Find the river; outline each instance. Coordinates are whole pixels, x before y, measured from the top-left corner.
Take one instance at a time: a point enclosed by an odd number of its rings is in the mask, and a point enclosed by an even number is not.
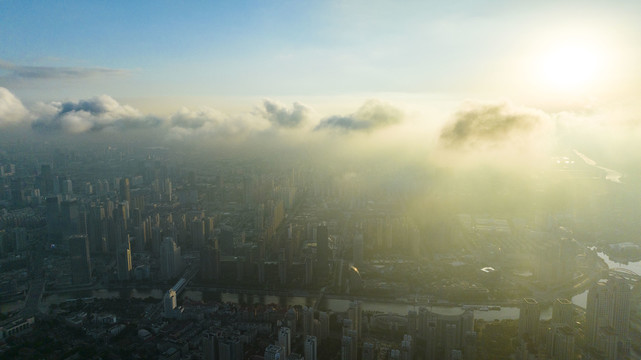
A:
[[[269,304],[273,303],[283,306],[313,306],[316,297],[292,296],[253,295],[213,291],[196,291],[187,289],[181,294],[181,298],[188,298],[198,301],[203,300],[209,302],[227,302],[243,304],[252,304],[256,303]],[[102,289],[96,290],[74,291],[49,295],[44,298],[41,304],[41,309],[45,311],[50,304],[57,304],[71,299],[92,297],[97,299],[120,298],[135,298],[142,299],[150,297],[160,300],[163,295],[162,289],[147,289],[143,290],[133,289],[109,290]],[[398,314],[405,315],[411,310],[418,310],[417,306],[401,303],[367,300],[362,300],[362,306],[363,310]],[[519,307],[502,307],[501,310],[492,310],[488,311],[474,310],[475,319],[483,319],[487,321],[507,319],[519,319]],[[317,308],[339,312],[346,311],[349,305],[349,300],[325,297]],[[631,270],[638,274],[641,273],[641,261],[623,264],[612,261],[605,253],[597,253],[607,263],[610,268],[623,268]],[[464,311],[460,307],[434,306],[430,309],[437,313],[448,315],[460,314]],[[0,312],[5,313],[17,310],[24,305],[23,301],[0,304]],[[572,302],[585,309],[587,300],[587,291],[572,297]],[[549,307],[541,310],[541,319],[551,319],[551,308]]]
[[[637,274],[641,274],[641,261],[631,262],[625,263],[621,263],[611,260],[608,255],[602,252],[598,252],[598,256],[604,260],[610,269],[620,268],[632,271]],[[586,308],[587,298],[587,294],[589,290],[585,290],[583,293],[576,295],[572,298],[572,302],[577,305],[583,308]]]

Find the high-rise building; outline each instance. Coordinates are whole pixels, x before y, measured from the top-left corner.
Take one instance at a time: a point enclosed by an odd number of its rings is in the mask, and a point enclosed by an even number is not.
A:
[[[165,237],[161,245],[160,252],[160,267],[161,277],[164,279],[172,279],[176,277],[182,270],[182,266],[181,249],[176,244],[172,237]]]
[[[68,179],[64,179],[63,181],[62,179],[62,193],[65,195],[73,195],[73,193],[72,180]]]
[[[127,242],[118,247],[116,258],[118,278],[121,281],[128,281],[131,277],[132,269],[132,265],[131,250],[129,242]]]
[[[91,265],[88,239],[86,235],[74,235],[69,237],[69,246],[71,261],[72,283],[75,284],[85,284],[91,282]]]
[[[264,359],[267,360],[280,360],[285,359],[284,351],[280,345],[269,344],[265,350],[264,355]]]
[[[130,204],[131,203],[130,192],[130,179],[126,177],[120,180],[119,193],[120,201],[125,201]]]
[[[304,307],[303,310],[303,329],[304,335],[313,335],[312,333],[312,329],[314,317],[314,309],[310,307]]]
[[[317,351],[318,345],[317,338],[314,336],[307,336],[305,339],[304,352],[304,356],[305,360],[317,360],[318,358]]]
[[[220,267],[221,263],[220,256],[220,250],[218,249],[217,240],[214,240],[214,245],[206,245],[201,251],[201,276],[203,280],[219,280],[220,278],[221,271]]]
[[[538,330],[540,315],[540,310],[538,302],[534,299],[530,298],[525,298],[521,304],[519,318],[518,334],[520,338],[524,338],[535,343],[537,339]]]
[[[279,344],[283,349],[285,356],[289,356],[291,352],[291,331],[289,328],[285,327],[281,327],[279,331],[278,340]]]
[[[325,279],[328,275],[329,246],[328,245],[328,230],[326,225],[319,225],[316,229],[316,244],[317,258],[317,268],[316,275],[321,279]]]
[[[553,306],[552,323],[558,324],[562,324],[568,326],[572,328],[574,325],[574,307],[571,301],[567,299],[559,299],[554,300]]]
[[[554,331],[552,339],[553,344],[549,344],[552,349],[551,355],[553,359],[560,360],[574,360],[575,340],[575,333],[573,329],[568,326],[559,326],[554,328]]]
[[[203,336],[202,342],[203,354],[203,360],[218,360],[218,338],[215,333],[211,332],[206,332]]]
[[[286,254],[285,249],[281,248],[279,252],[278,267],[279,281],[280,285],[286,285],[287,283],[287,270],[288,264],[286,258]]]
[[[356,342],[360,341],[362,334],[362,308],[361,303],[356,300],[351,302],[350,302],[348,310],[348,316],[352,323],[352,328],[356,331],[357,335]]]
[[[205,242],[205,224],[204,220],[200,219],[193,219],[191,225],[192,245],[194,249],[199,250],[204,246]]]
[[[367,342],[366,341],[363,345],[362,356],[362,360],[372,360],[376,359],[374,344]]]
[[[392,360],[401,360],[401,354],[400,350],[396,349],[392,349],[391,351],[390,349],[390,354],[389,359]]]
[[[313,260],[311,257],[307,256],[305,258],[305,285],[311,285],[313,282]]]
[[[341,360],[356,360],[356,358],[352,356],[352,349],[354,340],[351,336],[347,335],[343,335],[345,336],[342,336],[341,347]]]
[[[166,292],[164,296],[163,301],[164,316],[170,318],[175,316],[175,311],[177,307],[177,295],[175,289],[171,289]]]
[[[353,240],[353,259],[354,265],[356,268],[360,268],[363,264],[363,250],[364,246],[363,235],[362,233],[357,233],[359,234],[356,234]]]
[[[624,356],[629,353],[630,349],[629,327],[630,323],[630,300],[631,292],[630,287],[623,278],[616,276],[612,276],[605,282],[599,282],[589,289],[586,310],[586,326],[585,331],[587,344],[592,344],[598,350],[605,352],[612,352]],[[617,348],[612,350],[612,343],[617,344]]]
[[[412,360],[413,358],[413,354],[412,339],[411,335],[405,334],[401,343],[400,355],[400,359],[405,360]]]
[[[319,330],[320,337],[319,339],[321,342],[327,339],[329,335],[329,314],[326,312],[321,311],[320,313],[319,311],[319,320],[320,332]]]
[[[426,308],[422,307],[419,309],[418,320],[417,341],[425,342],[425,359],[429,360],[446,359],[451,357],[452,350],[469,351],[472,359],[475,351],[474,343],[475,339],[471,334],[475,334],[474,329],[474,316],[472,311],[468,310],[460,315],[443,315],[431,312]]]

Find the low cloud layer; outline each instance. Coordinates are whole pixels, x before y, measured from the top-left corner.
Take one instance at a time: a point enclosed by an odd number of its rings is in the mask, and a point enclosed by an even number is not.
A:
[[[168,123],[169,131],[168,135],[170,139],[177,140],[183,139],[187,136],[202,136],[222,138],[230,138],[242,136],[252,131],[260,129],[260,124],[258,124],[250,118],[239,116],[233,117],[208,107],[202,107],[196,110],[183,107],[169,118]]]
[[[0,70],[6,73],[2,78],[11,79],[20,79],[24,80],[37,79],[66,79],[85,78],[97,76],[105,76],[126,75],[128,71],[120,69],[100,68],[65,67],[31,66],[18,65],[0,60]]]
[[[355,113],[343,116],[337,115],[323,119],[315,128],[316,131],[326,129],[330,130],[355,131],[367,132],[380,128],[400,123],[403,119],[403,115],[400,110],[388,104],[375,100],[370,100],[360,107]]]
[[[259,110],[260,115],[269,121],[273,126],[287,128],[295,128],[301,126],[308,120],[308,116],[310,111],[309,108],[302,104],[297,102],[294,103],[291,109],[289,109],[279,103],[269,100],[264,100],[262,106]]]
[[[446,148],[453,149],[476,150],[503,146],[512,143],[530,139],[534,135],[539,134],[549,128],[551,121],[547,114],[539,110],[515,106],[506,102],[498,103],[468,103],[463,109],[456,113],[453,120],[442,129],[439,140],[440,144]]]
[[[6,88],[0,87],[0,127],[2,126],[19,123],[28,117],[28,113],[27,109],[23,105],[21,101]]]
[[[94,98],[72,102],[54,102],[47,104],[40,104],[35,111],[36,118],[32,124],[32,128],[39,131],[62,131],[72,133],[79,133],[109,129],[123,130],[139,128],[152,127],[159,125],[162,121],[156,118],[144,116],[136,109],[127,105],[122,105],[108,95],[102,95]]]

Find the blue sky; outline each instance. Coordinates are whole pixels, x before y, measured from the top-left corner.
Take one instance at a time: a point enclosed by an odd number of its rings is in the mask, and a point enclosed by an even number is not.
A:
[[[77,99],[106,94],[120,99],[189,98],[226,97],[297,97],[395,93],[461,94],[473,96],[527,98],[537,77],[527,59],[535,57],[544,45],[573,31],[583,38],[600,38],[595,51],[610,52],[603,44],[625,54],[626,65],[641,58],[636,35],[640,33],[641,5],[636,1],[570,1],[560,5],[555,1],[459,1],[455,2],[409,1],[401,3],[390,1],[234,1],[230,2],[194,1],[63,1],[59,2],[0,0],[0,84],[26,102]],[[626,86],[634,86],[639,78],[635,76]]]

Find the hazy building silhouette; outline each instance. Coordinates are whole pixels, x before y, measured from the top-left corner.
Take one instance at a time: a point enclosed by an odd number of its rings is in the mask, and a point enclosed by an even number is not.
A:
[[[418,317],[418,323],[417,340],[425,343],[425,360],[450,359],[453,350],[467,351],[475,354],[474,344],[467,343],[476,339],[470,336],[474,332],[474,313],[470,310],[466,310],[462,315],[443,315],[431,312],[426,308],[420,307]]]
[[[202,342],[203,356],[203,360],[218,360],[218,338],[215,333],[211,332],[206,332],[203,336]]]
[[[629,337],[630,315],[630,300],[631,292],[630,287],[623,278],[616,276],[612,276],[605,282],[601,281],[591,287],[588,293],[586,312],[585,338],[587,344],[591,344],[600,352],[612,355],[620,356],[624,356],[630,352],[631,341]]]
[[[89,242],[86,235],[75,235],[68,238],[71,264],[72,280],[72,284],[86,284],[91,282],[91,266],[89,246]]]
[[[315,272],[320,279],[325,279],[328,275],[329,246],[328,245],[328,230],[326,225],[318,225],[316,228],[316,240],[317,262],[317,269]]]
[[[165,237],[160,248],[160,272],[161,278],[167,280],[175,278],[182,270],[182,263],[181,250],[172,237]]]
[[[553,304],[552,323],[565,325],[571,328],[575,327],[574,326],[574,306],[570,300],[566,299],[556,299]]]
[[[520,308],[518,330],[518,334],[519,338],[525,339],[536,344],[538,334],[538,330],[540,315],[540,308],[538,303],[535,299],[529,298],[525,298],[522,302]]]
[[[125,243],[120,245],[119,244],[116,257],[118,280],[122,281],[126,281],[131,279],[132,273],[132,265],[131,250],[129,242]]]
[[[119,200],[122,202],[126,201],[129,204],[131,204],[130,185],[130,179],[127,177],[120,179],[119,190]]]

